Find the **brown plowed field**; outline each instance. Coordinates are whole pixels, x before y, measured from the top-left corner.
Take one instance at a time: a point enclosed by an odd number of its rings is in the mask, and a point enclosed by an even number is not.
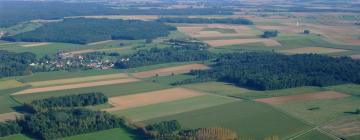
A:
[[[190,65],[177,66],[173,67],[163,68],[147,71],[135,73],[132,75],[138,78],[146,78],[156,76],[156,75],[161,76],[167,76],[173,74],[181,74],[191,72],[189,71],[194,70],[206,69],[210,68],[205,65],[201,64],[188,64]]]
[[[0,114],[0,122],[6,121],[9,120],[15,120],[17,116],[18,117],[19,117],[23,115],[23,114],[15,112],[12,112],[8,113]]]
[[[341,98],[349,96],[345,94],[332,91],[324,91],[326,92],[311,93],[307,94],[295,95],[288,96],[276,97],[268,98],[256,99],[256,101],[261,102],[268,104],[274,105],[281,104],[289,103],[294,102],[300,101],[319,100],[328,99]]]
[[[115,111],[132,108],[154,104],[165,102],[173,101],[183,99],[204,95],[205,94],[199,92],[187,89],[181,88],[171,88],[173,89],[168,89],[150,92],[132,95],[122,96],[109,98],[109,103],[115,108],[105,109],[105,111],[106,111],[112,112],[110,111]]]

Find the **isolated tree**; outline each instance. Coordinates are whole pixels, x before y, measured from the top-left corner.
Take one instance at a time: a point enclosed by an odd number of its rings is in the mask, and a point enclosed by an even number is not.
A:
[[[356,114],[360,114],[360,107],[358,108],[357,108],[355,112]]]
[[[261,36],[262,38],[266,38],[277,37],[278,33],[278,31],[276,30],[272,30],[274,31],[265,31]]]
[[[305,31],[304,29],[304,34],[310,34],[310,30],[306,29]]]

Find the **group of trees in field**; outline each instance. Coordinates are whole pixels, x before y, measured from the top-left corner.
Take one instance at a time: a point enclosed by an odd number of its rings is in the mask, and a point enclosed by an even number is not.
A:
[[[252,21],[247,19],[241,18],[223,18],[225,19],[219,18],[221,19],[217,18],[212,19],[206,18],[194,18],[176,17],[163,17],[165,18],[160,18],[156,21],[170,23],[187,23],[204,24],[235,24],[248,25],[252,25],[253,23]]]
[[[360,61],[354,60],[348,57],[333,57],[315,54],[286,55],[269,52],[249,52],[245,53],[238,53],[226,54],[219,56],[212,68],[208,70],[196,70],[191,72],[191,74],[196,75],[197,79],[191,79],[174,83],[177,84],[184,84],[192,82],[215,80],[233,83],[239,86],[243,86],[260,90],[271,90],[296,87],[305,86],[326,86],[347,83],[360,83]]]
[[[120,57],[122,58],[115,63],[115,68],[124,69],[150,65],[157,64],[175,62],[198,61],[206,60],[210,59],[214,57],[214,54],[210,52],[205,48],[209,47],[206,44],[198,42],[189,42],[177,41],[173,40],[171,46],[166,48],[152,48],[148,50],[142,50],[138,51],[134,54],[128,56]]]
[[[36,55],[31,53],[26,52],[24,53],[19,53],[9,52],[4,50],[0,50],[0,78],[3,77],[13,76],[26,75],[31,74],[32,72],[30,65],[30,64],[36,60]]]
[[[152,21],[130,20],[97,19],[77,18],[72,19],[64,19],[64,21],[45,24],[45,25],[32,31],[22,33],[12,36],[6,36],[1,39],[11,41],[39,42],[63,42],[68,43],[83,44],[100,41],[109,40],[123,39],[128,40],[145,39],[150,40],[154,39],[158,37],[167,36],[171,31],[176,30],[176,27],[171,26],[161,23]]]
[[[17,134],[21,132],[22,130],[22,129],[16,121],[9,121],[5,122],[0,122],[0,137],[11,135],[13,134]]]
[[[277,36],[279,32],[277,30],[273,30],[271,31],[265,31],[261,36],[262,38],[266,38],[277,37]]]
[[[234,140],[238,139],[238,137],[236,133],[231,130],[223,128],[209,128],[187,129],[182,129],[181,125],[178,121],[174,120],[169,120],[171,121],[163,121],[158,123],[150,124],[146,126],[145,127],[145,133],[151,137],[149,138],[158,139],[165,139],[163,140],[169,139],[194,140]]]
[[[75,95],[70,95],[58,97],[53,97],[45,99],[32,101],[29,105],[28,103],[27,106],[31,107],[33,111],[39,112],[43,112],[49,109],[55,108],[74,107],[79,107],[95,105],[102,104],[106,103],[108,100],[106,96],[102,93],[98,92],[94,92],[90,93],[86,93]]]
[[[154,8],[150,9],[142,9],[134,7],[126,9],[124,8],[116,9],[110,6],[97,3],[76,2],[72,2],[48,1],[0,1],[0,27],[6,27],[11,26],[17,23],[26,21],[30,20],[43,19],[60,19],[64,17],[73,16],[80,16],[103,15],[229,15],[233,14],[233,9],[217,8],[202,8],[194,9],[196,8],[176,9],[158,9]]]

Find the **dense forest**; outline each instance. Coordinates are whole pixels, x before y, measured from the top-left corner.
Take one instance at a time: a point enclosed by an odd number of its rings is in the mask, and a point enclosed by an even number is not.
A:
[[[191,79],[174,83],[177,84],[185,84],[190,82],[194,82],[211,80],[215,80],[233,83],[239,86],[243,86],[260,90],[271,90],[296,87],[305,86],[326,86],[347,83],[360,83],[360,62],[347,57],[340,57],[338,58],[314,54],[308,54],[294,55],[290,56],[286,55],[268,52],[249,52],[245,53],[239,53],[225,54],[219,57],[218,58],[210,70],[200,70],[192,71],[191,74],[196,75],[198,79]]]
[[[40,100],[36,100],[27,105],[27,106],[33,108],[31,109],[37,112],[44,112],[44,111],[49,109],[50,108],[55,108],[74,107],[80,107],[94,105],[103,104],[107,102],[108,100],[106,96],[102,93],[96,92],[92,92],[94,93],[86,93],[75,95],[70,95],[59,97],[54,97]]]
[[[105,15],[229,15],[234,13],[231,9],[213,8],[207,8],[195,9],[191,8],[185,9],[141,9],[137,8],[121,9],[115,9],[110,6],[97,3],[73,2],[47,1],[0,1],[0,27],[6,27],[11,26],[17,23],[26,21],[30,20],[41,19],[60,19],[64,17],[73,16]]]
[[[35,30],[15,35],[16,36],[6,36],[1,39],[11,41],[39,42],[63,42],[68,43],[83,44],[100,41],[109,40],[124,39],[129,40],[142,39],[146,39],[150,40],[158,37],[167,36],[171,31],[176,30],[176,27],[171,26],[167,25],[157,22],[150,21],[130,20],[122,20],[100,19],[73,18],[75,19],[65,19],[60,22],[49,23]]]
[[[36,55],[31,53],[15,53],[2,50],[0,50],[0,78],[2,77],[15,76],[31,74],[32,72],[30,65],[32,62],[36,61]]]
[[[214,57],[214,54],[210,52],[205,48],[209,47],[206,44],[198,42],[194,42],[178,41],[172,40],[174,41],[170,41],[172,46],[167,48],[152,48],[148,50],[142,50],[138,51],[134,54],[127,56],[122,57],[122,58],[115,63],[115,68],[123,69],[151,65],[165,63],[175,62],[198,61],[206,60],[210,59]]]
[[[252,25],[253,23],[253,22],[247,19],[241,18],[227,18],[221,19],[215,18],[217,19],[201,18],[191,18],[173,17],[168,17],[166,18],[160,18],[156,21],[170,23],[187,23],[204,24],[235,24],[248,25]]]

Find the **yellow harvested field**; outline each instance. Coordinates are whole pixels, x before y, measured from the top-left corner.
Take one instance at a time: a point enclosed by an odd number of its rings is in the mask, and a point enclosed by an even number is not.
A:
[[[44,46],[49,44],[51,43],[30,43],[32,44],[27,44],[21,46],[23,47],[31,47]]]
[[[87,44],[88,45],[97,45],[107,43],[112,41],[114,40],[107,40],[103,41],[95,42]]]
[[[255,43],[262,43],[266,46],[281,46],[281,44],[275,40],[271,39],[232,39],[230,40],[212,40],[204,41],[208,44],[215,47],[225,46],[236,45],[246,44]]]
[[[209,69],[209,67],[205,65],[201,64],[190,64],[188,65],[177,66],[173,67],[163,68],[147,71],[135,73],[133,73],[133,76],[137,78],[146,78],[156,76],[156,75],[161,76],[166,76],[174,74],[181,74],[190,72],[192,70],[196,70]]]
[[[27,94],[45,92],[55,91],[64,90],[73,89],[91,87],[100,86],[118,84],[125,83],[136,82],[140,80],[133,78],[126,78],[124,79],[109,80],[103,81],[91,82],[83,83],[71,84],[56,86],[44,87],[27,89],[13,94],[11,95],[16,95]]]
[[[15,80],[6,80],[4,81],[0,81],[0,90],[14,88],[24,86],[26,85],[22,83]]]
[[[280,52],[288,54],[312,54],[310,53],[318,54],[322,54],[335,53],[348,51],[349,50],[337,49],[332,48],[316,47],[307,47],[303,48],[298,48],[286,50],[281,50]]]
[[[206,94],[197,91],[189,90],[191,89],[179,88],[171,88],[173,89],[168,89],[150,92],[132,95],[122,96],[109,98],[109,103],[115,107],[108,109],[103,110],[109,112],[138,107],[154,104],[173,101],[199,96],[205,95]]]
[[[342,136],[347,137],[351,136],[358,135],[360,134],[360,117],[358,116],[349,116],[347,117],[346,117],[339,119],[336,120],[323,127],[325,129],[330,130],[336,134]]]
[[[286,96],[276,97],[266,98],[256,99],[256,101],[264,103],[273,105],[289,103],[293,102],[304,101],[317,100],[332,99],[339,98],[348,97],[349,95],[332,91],[327,91],[323,92],[313,93],[297,95]]]
[[[10,120],[14,120],[18,117],[24,116],[23,115],[23,114],[16,112],[12,112],[8,113],[0,114],[0,122],[2,122]]]
[[[55,80],[43,81],[27,83],[30,85],[34,87],[48,86],[57,85],[69,84],[85,82],[96,81],[106,80],[115,79],[127,78],[129,77],[128,74],[123,73],[120,73],[116,74],[109,74],[105,75],[91,76],[75,78],[59,79]]]

